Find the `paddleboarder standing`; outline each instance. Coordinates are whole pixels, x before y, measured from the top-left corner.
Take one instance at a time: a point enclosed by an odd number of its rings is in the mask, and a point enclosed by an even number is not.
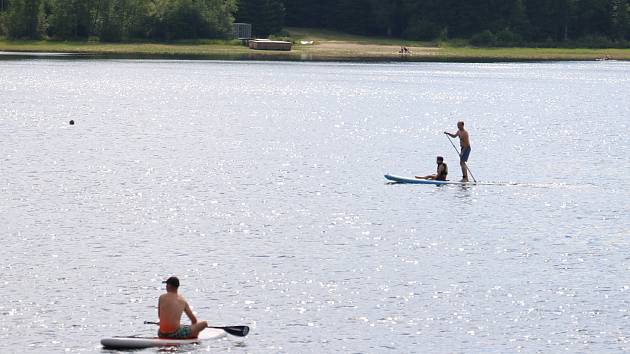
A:
[[[164,281],[166,285],[166,293],[161,295],[158,302],[158,316],[160,320],[159,324],[158,337],[162,338],[177,339],[197,338],[200,332],[208,327],[206,321],[198,321],[184,297],[178,294],[178,289],[180,285],[179,279],[173,276]],[[184,312],[191,321],[191,325],[181,325],[181,317]]]
[[[463,121],[459,121],[457,124],[458,130],[456,133],[452,134],[446,131],[443,133],[453,138],[459,137],[461,149],[460,158],[460,164],[462,171],[462,182],[468,182],[468,170],[466,164],[468,160],[471,151],[469,135],[467,131],[465,130]]]

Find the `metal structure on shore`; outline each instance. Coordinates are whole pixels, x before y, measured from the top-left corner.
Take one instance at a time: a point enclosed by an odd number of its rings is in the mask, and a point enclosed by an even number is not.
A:
[[[233,29],[232,33],[234,37],[235,38],[241,40],[248,40],[252,38],[251,33],[252,35],[252,25],[247,23],[233,23]]]

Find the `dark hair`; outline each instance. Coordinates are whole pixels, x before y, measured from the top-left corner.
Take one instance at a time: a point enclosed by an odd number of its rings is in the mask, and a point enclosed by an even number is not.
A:
[[[179,279],[177,277],[173,276],[171,277],[170,277],[165,281],[161,282],[164,283],[171,286],[171,287],[178,288],[180,285]]]
[[[437,156],[437,160],[439,161],[443,161],[444,160],[442,156]]]

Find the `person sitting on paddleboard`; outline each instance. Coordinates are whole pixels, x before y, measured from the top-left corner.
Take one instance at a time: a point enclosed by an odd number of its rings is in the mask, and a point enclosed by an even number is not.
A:
[[[468,132],[464,128],[464,122],[460,120],[457,124],[458,130],[455,134],[445,132],[443,133],[450,136],[453,138],[459,137],[460,141],[461,150],[460,157],[460,164],[462,171],[462,182],[468,182],[468,170],[466,164],[468,160],[471,150],[470,141]]]
[[[161,295],[158,302],[158,314],[160,327],[158,331],[158,337],[162,338],[177,339],[197,338],[200,332],[207,327],[207,321],[198,321],[184,297],[178,294],[178,289],[180,285],[179,279],[173,276],[164,281],[166,285],[166,293]],[[180,325],[182,313],[185,312],[191,322],[191,325]]]
[[[426,179],[433,180],[446,181],[446,180],[448,173],[448,168],[447,164],[443,162],[443,157],[441,156],[437,156],[436,163],[437,161],[437,169],[436,174],[434,174],[426,176],[416,176],[417,179]]]

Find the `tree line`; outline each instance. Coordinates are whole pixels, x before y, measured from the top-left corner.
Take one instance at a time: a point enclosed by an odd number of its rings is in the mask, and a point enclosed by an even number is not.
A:
[[[0,31],[12,39],[27,38],[79,39],[94,36],[103,41],[118,41],[140,39],[171,40],[176,39],[209,38],[220,38],[229,33],[237,11],[236,0],[0,0]]]
[[[331,29],[357,34],[425,41],[432,40],[463,39],[479,45],[520,45],[528,43],[548,43],[552,45],[569,41],[578,41],[627,46],[630,39],[630,0],[0,0],[0,34],[13,38],[36,38],[71,39],[95,37],[102,41],[120,41],[141,39],[162,40],[205,38],[224,38],[230,35],[233,21],[252,23],[255,36],[262,37],[281,32],[284,26],[308,27]]]
[[[563,42],[572,40],[591,39],[609,41],[630,41],[630,0],[286,0],[286,25],[301,27],[329,28],[357,34],[386,36],[414,40],[430,40],[462,38],[492,44],[518,45],[527,42]]]

